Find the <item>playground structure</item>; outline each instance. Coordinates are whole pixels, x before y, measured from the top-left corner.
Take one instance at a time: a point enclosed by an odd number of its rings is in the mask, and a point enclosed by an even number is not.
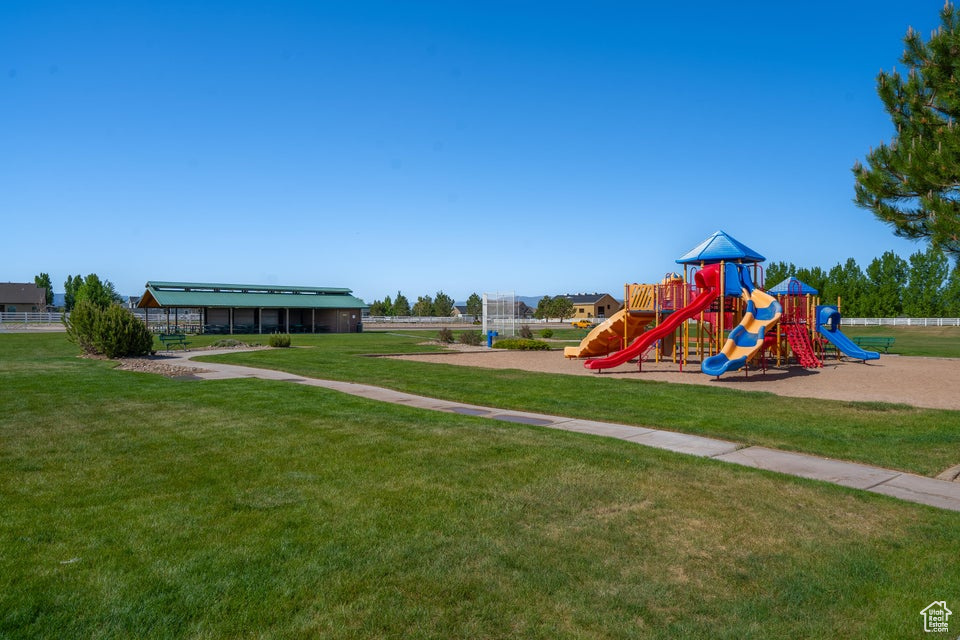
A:
[[[592,329],[579,346],[565,348],[566,358],[585,358],[584,367],[598,371],[618,366],[635,359],[640,367],[645,359],[670,360],[682,369],[692,360],[699,361],[703,373],[714,376],[742,369],[746,372],[752,362],[766,370],[767,354],[776,358],[777,367],[791,359],[804,368],[820,368],[828,348],[835,348],[838,354],[865,361],[878,358],[880,354],[863,350],[839,331],[840,315],[838,307],[819,304],[816,291],[795,279],[788,279],[770,291],[763,291],[762,256],[720,230],[676,261],[685,267],[682,274],[668,273],[659,284],[625,284],[623,309]]]

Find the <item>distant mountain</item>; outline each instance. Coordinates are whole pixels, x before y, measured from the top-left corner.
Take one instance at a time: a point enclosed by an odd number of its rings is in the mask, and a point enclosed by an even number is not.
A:
[[[65,293],[53,293],[53,307],[61,307],[65,306]]]

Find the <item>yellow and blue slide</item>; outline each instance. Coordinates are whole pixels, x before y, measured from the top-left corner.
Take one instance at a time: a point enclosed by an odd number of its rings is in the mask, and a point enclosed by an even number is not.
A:
[[[705,374],[718,377],[724,373],[741,369],[753,355],[761,349],[766,335],[780,320],[782,308],[779,302],[772,296],[754,286],[746,267],[737,265],[743,298],[747,301],[747,309],[740,324],[731,331],[725,344],[718,354],[705,359],[701,365],[701,371]]]

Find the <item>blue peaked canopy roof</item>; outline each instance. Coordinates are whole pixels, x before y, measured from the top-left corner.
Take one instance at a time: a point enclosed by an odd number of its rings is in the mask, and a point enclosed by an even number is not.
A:
[[[807,294],[816,295],[820,292],[814,288],[792,276],[785,279],[771,288],[767,289],[767,293],[776,295],[801,294]]]
[[[718,230],[696,247],[675,261],[679,264],[715,263],[721,261],[740,260],[750,262],[759,262],[766,261],[765,257],[730,236],[722,230]]]

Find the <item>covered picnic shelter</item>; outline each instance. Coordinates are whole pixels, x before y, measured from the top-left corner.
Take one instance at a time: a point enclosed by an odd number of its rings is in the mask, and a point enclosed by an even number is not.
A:
[[[192,308],[199,310],[201,332],[206,333],[237,334],[242,333],[346,333],[362,331],[361,312],[367,305],[346,288],[229,284],[149,281],[137,306],[146,310],[148,323],[150,309],[159,309],[166,313],[167,325],[178,329],[178,309]]]

